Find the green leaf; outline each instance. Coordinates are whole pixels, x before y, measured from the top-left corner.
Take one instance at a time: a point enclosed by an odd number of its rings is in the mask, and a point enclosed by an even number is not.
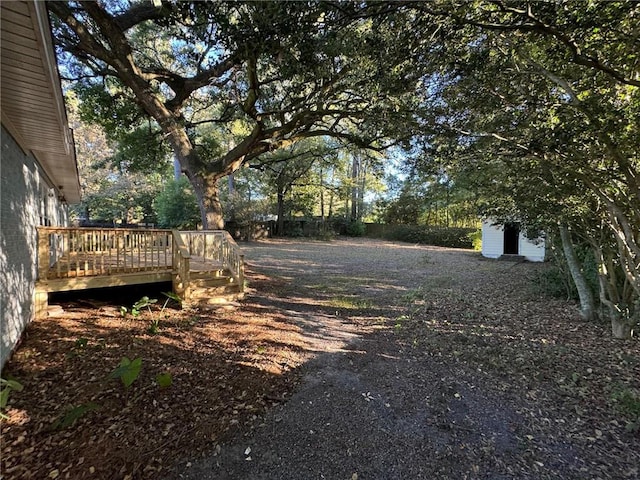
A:
[[[23,390],[24,386],[17,381],[18,380],[8,379],[1,379],[0,377],[0,385],[7,387],[11,389],[19,392]]]
[[[63,429],[67,428],[73,424],[77,420],[83,416],[87,412],[98,409],[99,407],[98,405],[92,402],[91,402],[74,407],[69,410],[63,415],[56,420],[52,427],[54,429]]]
[[[0,409],[5,409],[8,402],[9,397],[11,390],[9,387],[2,389],[0,392]]]
[[[176,294],[172,292],[160,292],[164,295],[170,299],[175,301],[179,303],[183,302],[182,301],[179,295]]]
[[[133,309],[138,310],[149,306],[157,302],[157,299],[152,299],[147,296],[143,296],[142,298],[133,305]]]
[[[19,392],[23,390],[23,386],[18,381],[11,379],[6,379],[0,378],[0,385],[4,387],[0,392],[0,409],[5,409],[8,403],[8,401],[11,391],[15,390]],[[7,418],[4,414],[1,418]]]
[[[156,376],[156,383],[160,386],[158,387],[165,388],[170,387],[172,384],[172,375],[168,372],[164,372],[166,373],[161,373],[157,375]]]
[[[136,358],[132,361],[128,357],[123,357],[118,367],[110,374],[109,378],[120,378],[125,388],[129,388],[133,382],[137,379],[140,373],[142,364],[142,360],[140,357]]]

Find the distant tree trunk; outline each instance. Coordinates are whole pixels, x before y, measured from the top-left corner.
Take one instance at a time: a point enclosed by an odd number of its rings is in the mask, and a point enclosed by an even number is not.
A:
[[[278,236],[284,236],[284,189],[278,185],[277,198],[277,225],[276,232]]]
[[[319,172],[320,194],[320,206],[322,226],[324,231],[325,223],[325,207],[324,184],[324,171],[321,166]]]
[[[361,221],[363,217],[364,207],[364,194],[366,186],[366,169],[367,165],[366,162],[361,162],[359,171],[358,196],[357,221]]]
[[[580,304],[580,312],[583,319],[589,321],[594,321],[597,317],[594,295],[589,286],[583,273],[572,242],[570,233],[565,223],[559,223],[558,226],[564,254],[572,278],[578,293]]]
[[[358,216],[357,208],[358,204],[358,186],[359,164],[359,159],[357,155],[354,155],[352,161],[352,172],[351,179],[352,183],[351,192],[351,206],[350,221],[353,222],[357,220]]]

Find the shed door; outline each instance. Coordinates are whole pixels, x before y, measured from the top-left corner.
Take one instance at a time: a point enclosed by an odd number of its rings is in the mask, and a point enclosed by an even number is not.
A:
[[[510,254],[519,255],[519,226],[516,224],[510,223],[512,224],[506,224],[504,228],[504,254]]]

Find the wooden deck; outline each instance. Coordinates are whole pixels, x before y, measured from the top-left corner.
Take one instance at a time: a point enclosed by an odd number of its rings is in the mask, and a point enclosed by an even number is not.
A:
[[[38,232],[38,281],[36,287],[36,315],[41,316],[46,309],[46,301],[50,292],[97,288],[171,281],[175,292],[186,302],[203,301],[213,302],[216,296],[231,294],[242,295],[244,288],[244,265],[243,254],[227,231],[198,231],[81,228],[61,227],[39,227]]]

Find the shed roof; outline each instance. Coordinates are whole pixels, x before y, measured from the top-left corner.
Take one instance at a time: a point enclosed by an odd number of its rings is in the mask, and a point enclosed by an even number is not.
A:
[[[72,131],[69,129],[45,2],[23,1],[5,1],[0,3],[1,40],[0,45],[0,110],[2,123],[24,150],[32,152],[54,184],[69,203],[78,203],[80,199],[80,190]]]

